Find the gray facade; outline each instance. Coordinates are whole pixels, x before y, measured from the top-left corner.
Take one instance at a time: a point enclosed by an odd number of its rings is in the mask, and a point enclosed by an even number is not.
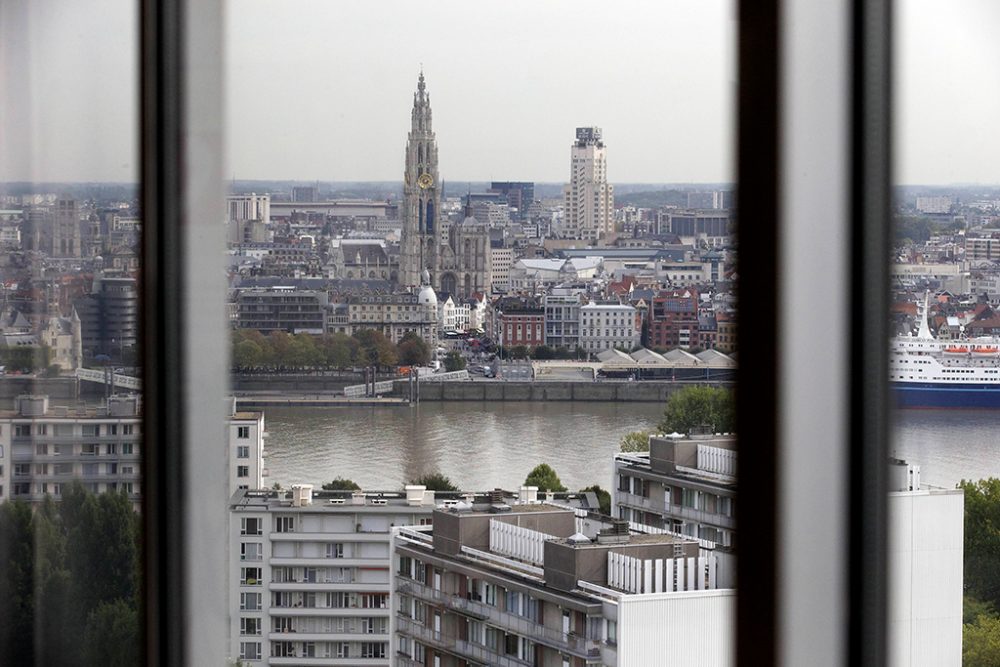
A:
[[[735,436],[694,436],[676,439],[663,436],[652,436],[648,453],[621,453],[614,457],[614,489],[612,495],[612,512],[618,518],[667,530],[730,547],[735,546],[735,469],[736,463]]]
[[[291,333],[311,333],[320,334],[325,332],[328,300],[328,292],[317,290],[303,290],[283,288],[253,289],[242,291],[237,295],[237,327],[256,330],[266,333],[273,331],[285,331]]]
[[[632,593],[609,581],[610,559],[630,559],[636,563],[651,559],[699,560],[699,546],[696,540],[664,534],[630,535],[627,528],[565,505],[529,500],[513,504],[463,504],[434,511],[430,529],[397,529],[393,542],[395,651],[398,665],[438,665],[445,667],[485,664],[506,667],[576,667],[620,664],[618,653],[618,607]]]

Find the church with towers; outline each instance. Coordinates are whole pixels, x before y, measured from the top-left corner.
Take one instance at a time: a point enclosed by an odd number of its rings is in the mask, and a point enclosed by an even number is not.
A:
[[[404,197],[401,211],[402,223],[399,282],[402,287],[413,289],[426,283],[436,291],[462,298],[489,291],[492,277],[489,225],[476,221],[467,205],[461,220],[450,221],[442,209],[443,186],[438,169],[438,150],[432,126],[432,112],[422,70],[414,97],[410,130],[407,141],[404,176]]]

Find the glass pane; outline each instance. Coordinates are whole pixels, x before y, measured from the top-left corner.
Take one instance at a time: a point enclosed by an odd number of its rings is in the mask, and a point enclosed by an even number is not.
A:
[[[712,588],[698,603],[663,603],[642,617],[714,615],[723,630],[708,643],[679,626],[661,635],[663,654],[731,657],[736,449],[731,393],[735,372],[735,219],[732,150],[734,63],[733,6],[725,1],[670,6],[649,2],[507,3],[501,8],[467,2],[287,3],[229,2],[227,38],[227,152],[232,181],[226,204],[235,422],[250,438],[231,443],[230,554],[230,656],[245,661],[300,657],[396,660],[401,664],[455,664],[453,655],[475,664],[585,664],[631,652],[647,621],[619,622],[617,609],[651,592]],[[604,560],[590,572],[560,572],[553,558],[575,559],[588,550]],[[453,521],[479,522],[474,538],[446,532]],[[458,566],[459,552],[480,560],[471,570]],[[447,566],[430,566],[427,540]],[[521,589],[500,582],[512,574],[525,580]],[[550,557],[547,536],[564,551]]]
[[[141,579],[139,562],[142,434],[141,423],[141,361],[138,351],[139,243],[143,220],[138,198],[138,5],[123,0],[15,2],[0,3],[0,284],[0,616],[0,665],[123,665],[140,663],[139,611]]]
[[[893,664],[988,664],[1000,659],[994,643],[1000,624],[996,574],[1000,553],[992,539],[1000,473],[995,425],[1000,401],[1000,332],[992,325],[996,321],[998,268],[995,260],[1000,204],[999,171],[994,160],[998,139],[987,131],[1000,109],[996,88],[976,83],[995,74],[999,49],[986,32],[1000,17],[995,4],[971,1],[941,5],[922,1],[896,3],[895,102],[895,190],[892,324],[895,328],[889,370],[896,406],[890,494],[890,646]],[[926,624],[933,615],[933,633]]]

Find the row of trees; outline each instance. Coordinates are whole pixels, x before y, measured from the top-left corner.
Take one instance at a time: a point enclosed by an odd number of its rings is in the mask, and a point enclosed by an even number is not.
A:
[[[15,500],[0,504],[0,591],[0,665],[30,667],[36,665],[66,666],[121,667],[139,664],[140,648],[138,601],[141,593],[139,546],[141,523],[125,493],[92,494],[75,482],[63,486],[61,503],[48,498],[34,510],[27,502]]]
[[[404,365],[427,365],[431,359],[431,350],[427,343],[415,333],[407,333],[397,346],[378,330],[362,330],[351,336],[340,333],[319,335],[307,334],[290,334],[278,331],[265,335],[256,330],[238,329],[232,333],[232,361],[235,368],[242,370],[261,369],[303,369],[307,368],[342,369],[372,365],[388,368]]]

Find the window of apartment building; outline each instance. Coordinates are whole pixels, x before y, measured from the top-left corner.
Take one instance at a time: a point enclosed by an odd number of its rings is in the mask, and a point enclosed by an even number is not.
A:
[[[29,437],[31,434],[31,428],[30,424],[15,424],[14,427],[14,437]]]
[[[261,593],[240,593],[240,609],[250,611],[261,610],[262,595]]]
[[[335,656],[342,659],[351,657],[350,652],[350,645],[346,642],[335,642]]]
[[[118,423],[110,423],[105,425],[106,435],[118,435]]]
[[[383,659],[386,657],[385,644],[381,642],[361,642],[361,658],[379,659]]]
[[[121,444],[121,451],[122,455],[133,455],[136,453],[135,448],[135,444],[130,442],[126,442]]]
[[[244,660],[260,660],[262,656],[261,653],[261,642],[240,642],[240,658]]]
[[[98,437],[100,434],[100,426],[96,424],[84,424],[82,427],[82,433],[84,437]]]
[[[237,438],[242,439],[248,439],[250,436],[250,426],[238,426],[237,429]]]
[[[262,543],[256,542],[241,542],[240,548],[241,554],[241,560],[248,561],[258,561],[262,559]],[[275,571],[279,569],[281,568],[276,568]]]
[[[275,531],[279,533],[288,533],[295,532],[295,517],[291,516],[277,516],[275,519]]]
[[[48,444],[41,443],[35,445],[35,454],[41,456],[48,455],[49,451]]]
[[[253,617],[241,617],[240,622],[240,634],[248,636],[259,636],[261,633],[261,619]]]
[[[250,457],[249,450],[249,446],[237,446],[237,458],[242,459],[247,459]]]
[[[241,535],[262,535],[262,519],[255,517],[241,517]]]
[[[110,456],[111,455],[116,455],[118,450],[117,443],[106,443],[106,454]]]
[[[99,445],[92,443],[85,443],[81,445],[81,456],[95,456],[99,454]]]
[[[245,567],[241,569],[240,583],[243,585],[261,585],[261,568],[253,567],[249,568]]]
[[[122,435],[133,435],[135,432],[135,426],[132,424],[124,424],[122,430]]]
[[[26,463],[15,463],[14,465],[13,472],[14,476],[30,476],[30,464]]]
[[[327,543],[325,547],[325,552],[326,558],[344,558],[344,547],[343,543]]]
[[[244,478],[249,476],[249,466],[237,466],[237,477]],[[288,531],[283,531],[279,529],[278,532],[290,532]]]

